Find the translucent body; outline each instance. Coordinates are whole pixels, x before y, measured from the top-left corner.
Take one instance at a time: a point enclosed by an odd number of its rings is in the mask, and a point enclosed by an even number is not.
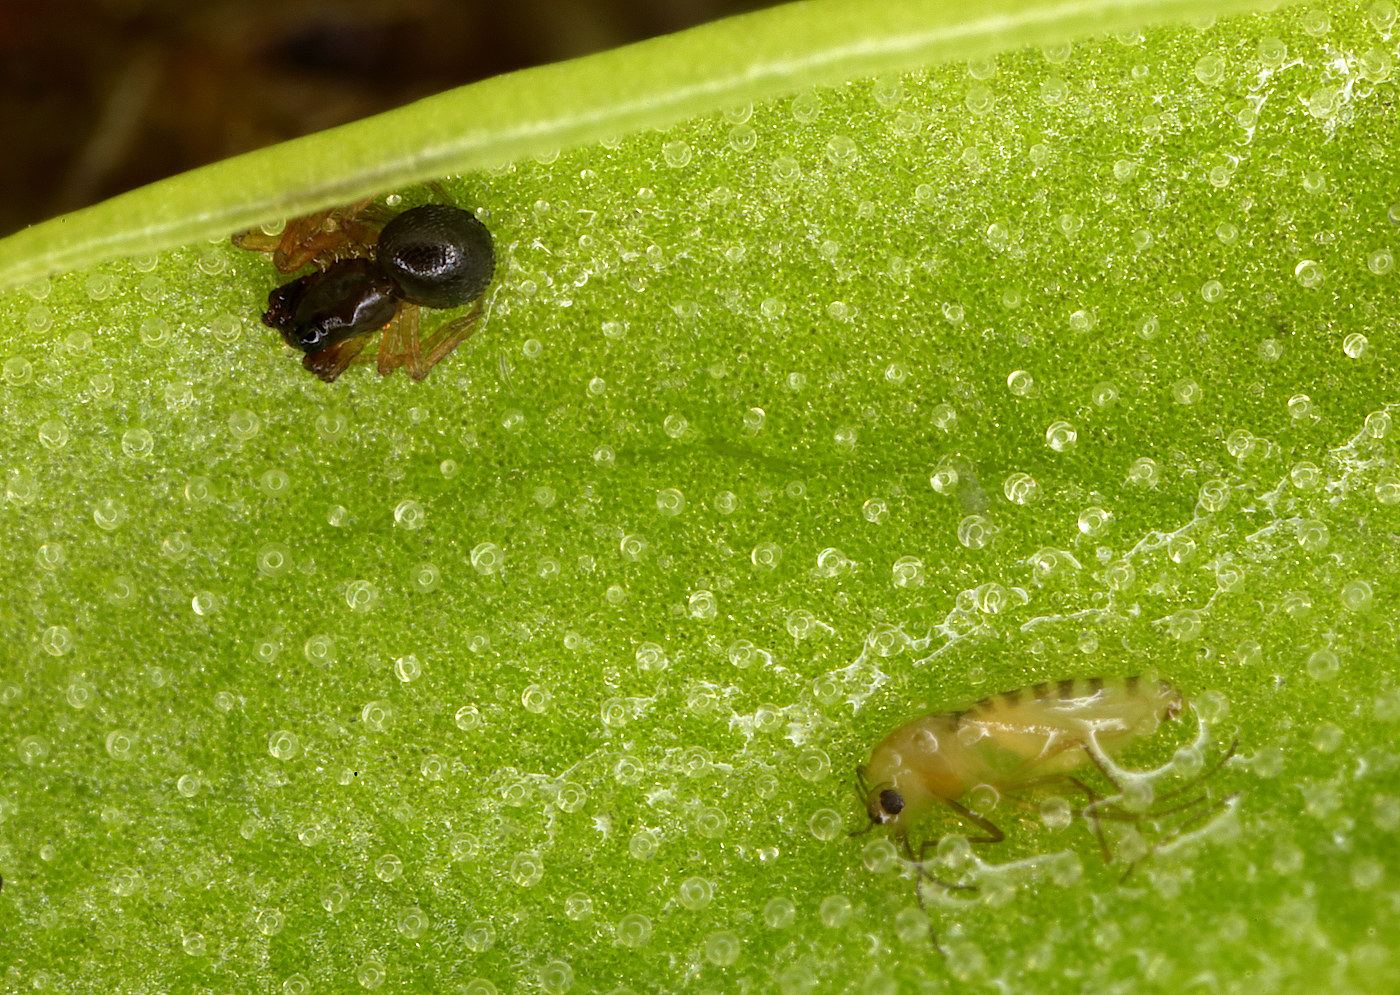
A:
[[[1176,716],[1183,706],[1181,695],[1167,683],[1136,678],[1071,680],[1039,684],[981,700],[966,710],[930,713],[895,729],[872,752],[869,763],[859,771],[871,821],[891,826],[907,843],[909,822],[935,805],[944,805],[988,828],[957,801],[976,785],[988,785],[1003,795],[1057,779],[1068,780],[1072,770],[1099,756],[1112,756],[1137,739],[1152,735],[1162,722]]]

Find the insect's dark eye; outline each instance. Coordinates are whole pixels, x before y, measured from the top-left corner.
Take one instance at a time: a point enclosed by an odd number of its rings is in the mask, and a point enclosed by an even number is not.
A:
[[[883,811],[890,816],[898,816],[906,806],[904,800],[899,792],[893,789],[885,789],[879,796],[880,804]]]
[[[461,306],[480,296],[489,284],[494,271],[494,248],[491,234],[472,213],[446,205],[426,205],[403,212],[388,223],[379,234],[376,250],[377,263],[398,283],[403,299],[431,308],[447,308]]]

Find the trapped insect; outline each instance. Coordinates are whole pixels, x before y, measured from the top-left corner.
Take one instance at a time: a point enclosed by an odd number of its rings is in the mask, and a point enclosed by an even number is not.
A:
[[[972,789],[984,785],[1015,804],[1040,789],[1073,791],[1084,801],[1077,811],[1092,827],[1107,863],[1113,859],[1102,826],[1103,820],[1137,822],[1199,807],[1207,800],[1204,795],[1164,807],[1130,810],[1121,804],[1129,774],[1114,766],[1111,758],[1180,714],[1185,704],[1179,692],[1166,682],[1132,677],[1120,679],[1070,679],[1009,691],[982,700],[965,709],[926,714],[895,729],[875,747],[868,762],[856,771],[861,795],[871,824],[888,826],[911,860],[919,862],[938,838],[924,839],[916,849],[911,837],[915,825],[941,807],[981,833],[968,838],[969,843],[999,843],[1006,837],[996,824],[961,801]],[[1072,772],[1088,763],[1098,769],[1116,793],[1106,797]],[[1213,775],[1233,753],[1234,746],[1206,773],[1155,800],[1165,803]],[[1212,811],[1208,807],[1195,821]]]
[[[491,234],[472,213],[450,206],[433,203],[396,214],[364,200],[348,207],[323,211],[289,222],[279,236],[256,231],[235,235],[234,244],[246,249],[271,253],[278,270],[288,274],[310,263],[317,270],[271,290],[262,321],[279,332],[287,343],[305,353],[302,365],[327,383],[335,380],[358,357],[374,333],[383,330],[377,355],[378,372],[385,377],[402,365],[413,379],[422,380],[473,331],[483,312],[483,295],[494,273],[494,244]],[[420,308],[453,308],[476,302],[472,310],[425,335],[420,334]]]

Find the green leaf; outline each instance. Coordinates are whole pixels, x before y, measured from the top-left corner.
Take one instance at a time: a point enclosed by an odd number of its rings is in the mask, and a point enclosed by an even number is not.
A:
[[[973,30],[936,12],[885,27],[867,4],[811,4],[481,86],[483,130],[439,158],[422,131],[385,117],[330,134],[293,178],[279,149],[176,180],[100,207],[0,244],[0,269],[27,286],[0,296],[6,527],[0,708],[0,923],[9,985],[22,990],[394,991],[829,990],[1386,990],[1395,987],[1400,766],[1394,621],[1400,476],[1396,469],[1396,8],[1382,0],[1135,31],[1130,21],[1199,7],[1108,7],[1118,34],[1062,44],[1091,14],[1067,6]],[[1238,736],[1239,755],[1201,786],[1219,806],[1178,840],[1167,838],[1191,813],[1107,826],[1117,862],[1106,866],[1084,821],[1056,829],[1056,807],[1010,792],[989,815],[1009,837],[969,862],[951,841],[936,873],[981,889],[916,897],[912,872],[881,828],[865,834],[854,771],[888,730],[916,715],[1040,681],[1156,672],[1196,706],[1120,759],[1131,770],[1214,763]],[[443,185],[493,229],[501,261],[483,327],[422,384],[355,368],[331,386],[307,376],[256,317],[278,276],[264,257],[229,245],[229,226],[402,183],[396,204],[432,198],[415,180],[489,162]],[[535,122],[572,101],[574,127],[503,139],[504,92]],[[672,97],[624,114],[627,71],[670,82]],[[888,73],[774,98],[783,84],[831,75]],[[726,73],[719,38],[753,39],[741,71]],[[672,125],[584,146],[581,140],[697,113]],[[970,31],[972,62],[938,65]],[[1049,21],[1045,48],[984,56],[1026,42]],[[1167,769],[1152,780],[1160,799],[1185,779]],[[968,829],[937,818],[918,837]],[[1127,880],[1122,865],[1161,841]]]
[[[191,171],[0,240],[0,290],[56,272],[164,249],[382,193],[392,185],[437,179],[449,172],[481,169],[649,127],[663,127],[685,117],[796,90],[808,83],[835,83],[863,75],[906,70],[935,61],[977,57],[1031,43],[1056,44],[1091,31],[1135,30],[1145,23],[1260,8],[1267,0],[1103,0],[1088,4],[1065,0],[989,0],[975,5],[932,5],[926,0],[884,0],[875,8],[865,0],[825,0],[787,5],[573,61],[509,74],[423,100],[390,112]]]

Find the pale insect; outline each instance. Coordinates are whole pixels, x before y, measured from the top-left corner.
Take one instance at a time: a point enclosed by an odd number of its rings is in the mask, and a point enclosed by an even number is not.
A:
[[[1173,720],[1185,707],[1180,693],[1166,682],[1132,677],[1117,679],[1071,679],[1039,684],[983,699],[967,709],[930,713],[897,728],[875,747],[867,764],[857,769],[860,791],[872,824],[888,825],[911,859],[918,860],[935,840],[925,840],[916,852],[910,840],[911,824],[941,805],[981,831],[969,843],[997,843],[1005,834],[987,818],[959,800],[975,787],[986,786],[1013,800],[1039,789],[1060,787],[1080,793],[1087,803],[1078,811],[1095,830],[1106,862],[1112,858],[1099,820],[1137,821],[1191,808],[1206,800],[1202,797],[1156,811],[1130,812],[1106,799],[1071,772],[1090,761],[1122,796],[1122,772],[1110,759],[1133,743],[1154,734],[1162,723]],[[1212,775],[1233,752],[1234,746],[1210,771],[1156,800],[1163,801]]]

